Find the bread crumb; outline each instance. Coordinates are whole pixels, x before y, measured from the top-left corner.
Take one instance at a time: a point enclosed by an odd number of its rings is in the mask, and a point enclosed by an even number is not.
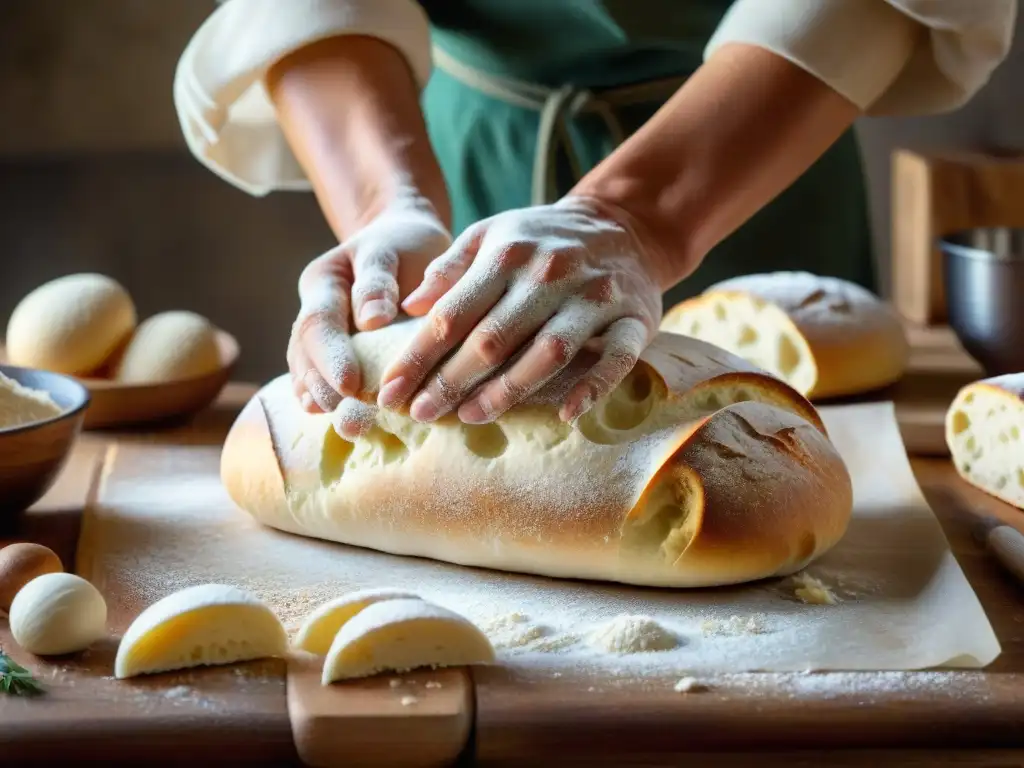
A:
[[[673,689],[679,693],[690,693],[703,692],[708,690],[708,686],[700,682],[694,677],[690,676],[686,676],[677,681]]]
[[[402,706],[410,706],[414,705],[418,702],[418,698],[410,695],[406,695],[401,698],[400,702]]]
[[[806,573],[800,573],[790,578],[794,588],[793,595],[805,604],[816,605],[835,605],[840,601],[831,589],[819,579]]]
[[[439,689],[443,687],[440,682],[433,681],[429,681],[425,683],[425,688],[430,689]]]
[[[395,678],[389,681],[389,686],[393,689],[397,689],[403,685],[403,680]]]
[[[179,685],[166,690],[164,696],[171,699],[180,699],[185,698],[191,695],[192,690],[189,686]]]
[[[599,650],[611,653],[626,654],[645,652],[667,651],[676,648],[679,644],[677,637],[659,623],[648,617],[624,615],[617,617],[591,633],[589,640],[591,645]]]

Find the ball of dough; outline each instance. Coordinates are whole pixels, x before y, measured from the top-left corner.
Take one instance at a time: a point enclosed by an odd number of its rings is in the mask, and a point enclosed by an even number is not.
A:
[[[84,650],[106,635],[107,608],[103,596],[91,583],[74,574],[64,573],[51,573],[34,578],[20,590],[14,599],[9,614],[10,629],[15,640],[24,650],[37,655],[61,655]]]
[[[8,611],[15,596],[26,584],[40,575],[63,572],[63,566],[58,556],[47,547],[32,543],[16,543],[0,549],[0,609]]]
[[[15,365],[48,370],[71,375],[87,375],[99,369],[131,334],[137,322],[136,310],[126,290],[113,279],[100,274],[87,273],[65,276],[46,283],[30,293],[17,305],[8,323],[6,340],[8,360]]]
[[[164,382],[192,378],[216,371],[222,365],[215,327],[204,317],[190,311],[168,311],[153,316],[141,323],[125,349],[116,368],[114,378],[120,381],[134,383]]]

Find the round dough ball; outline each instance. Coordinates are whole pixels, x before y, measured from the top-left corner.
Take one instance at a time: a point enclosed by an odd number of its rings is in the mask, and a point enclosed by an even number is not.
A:
[[[15,596],[26,584],[40,575],[63,572],[63,566],[59,557],[47,547],[32,543],[16,543],[0,549],[0,609],[8,611]]]
[[[131,334],[137,322],[136,309],[127,291],[115,280],[100,274],[84,273],[62,277],[44,284],[25,296],[15,309],[8,323],[6,341],[8,359],[11,364],[72,375],[87,375],[99,369]]]
[[[141,323],[125,349],[116,368],[114,378],[120,381],[134,383],[166,382],[191,378],[214,372],[220,368],[221,362],[215,327],[204,317],[190,311],[169,311],[152,316]]]
[[[24,586],[15,597],[9,613],[10,629],[15,640],[24,650],[37,655],[60,655],[82,651],[106,635],[107,608],[103,596],[90,582],[76,575],[67,573],[52,573],[37,577]]]

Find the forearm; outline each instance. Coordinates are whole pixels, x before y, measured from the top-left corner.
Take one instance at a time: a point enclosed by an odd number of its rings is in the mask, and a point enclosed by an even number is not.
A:
[[[716,52],[656,115],[577,185],[572,194],[591,197],[624,211],[633,219],[640,235],[654,243],[655,268],[663,288],[668,288],[691,273],[710,250],[799,177],[861,114],[857,107],[816,78],[777,55],[753,46],[728,44]]]
[[[450,206],[444,181],[428,139],[413,75],[401,54],[386,43],[370,37],[349,37],[328,39],[300,49],[270,67],[265,82],[278,115],[279,122],[293,152],[309,178],[325,217],[340,241],[352,234],[397,196],[414,190],[428,200],[446,227],[450,227]]]

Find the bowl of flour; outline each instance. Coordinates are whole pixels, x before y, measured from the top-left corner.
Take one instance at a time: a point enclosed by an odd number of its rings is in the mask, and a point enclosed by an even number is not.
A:
[[[88,390],[72,378],[51,372],[0,365],[0,524],[9,524],[13,516],[29,508],[50,489],[65,464],[82,427],[85,413],[90,401]]]

